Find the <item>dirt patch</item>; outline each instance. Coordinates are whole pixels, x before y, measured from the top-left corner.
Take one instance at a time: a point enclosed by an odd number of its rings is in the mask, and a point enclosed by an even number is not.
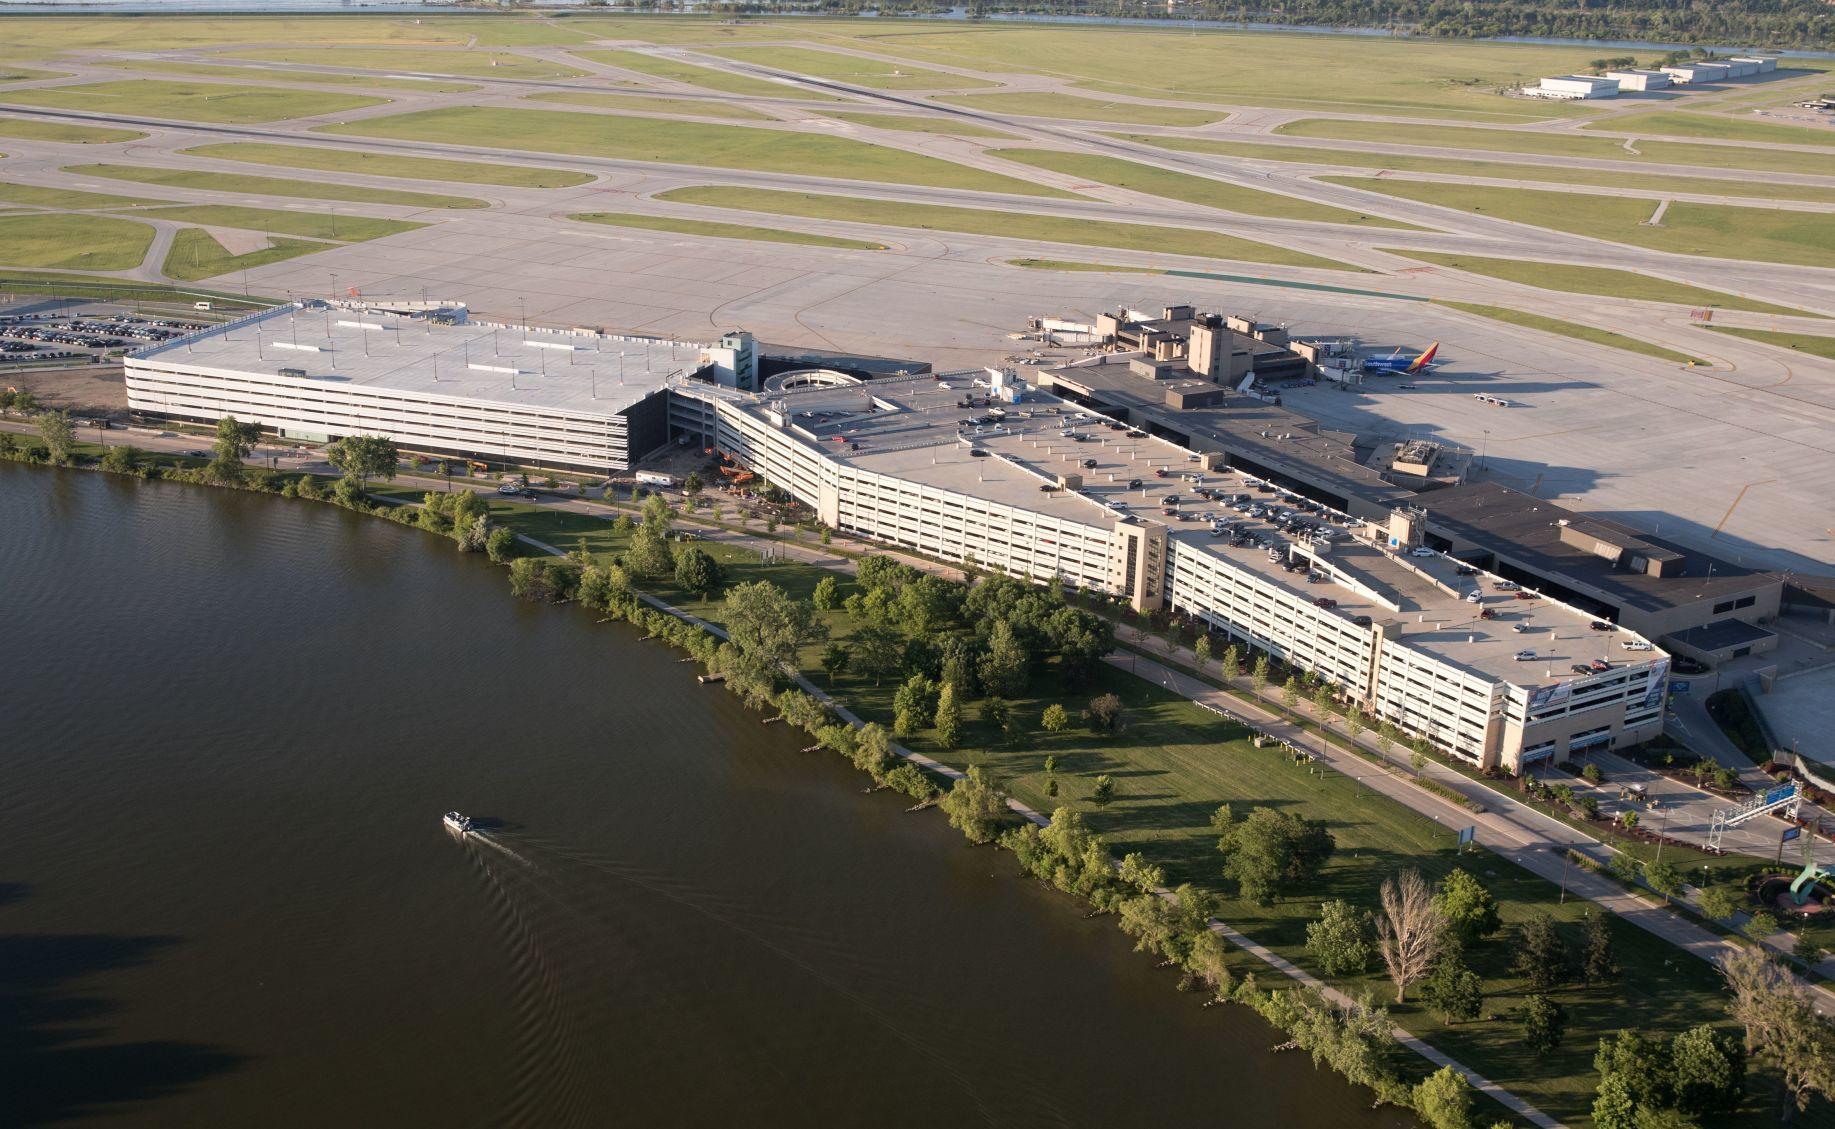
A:
[[[63,409],[97,409],[109,412],[125,413],[128,407],[123,370],[119,363],[72,368],[25,372],[0,371],[0,387],[10,387],[31,392],[43,406]]]
[[[228,253],[233,256],[238,256],[264,250],[272,245],[271,238],[264,233],[234,228],[207,227],[202,229]]]

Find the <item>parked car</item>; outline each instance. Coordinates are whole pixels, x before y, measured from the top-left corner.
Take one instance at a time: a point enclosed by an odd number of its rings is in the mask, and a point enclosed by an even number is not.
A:
[[[1595,673],[1589,664],[1572,664],[1569,669],[1577,674],[1588,675]]]
[[[1589,663],[1589,668],[1592,672],[1599,673],[1607,672],[1612,669],[1611,664],[1603,659],[1594,659]]]
[[[1528,625],[1523,623],[1515,623],[1511,625],[1514,632],[1521,634],[1531,632],[1532,628]]]
[[[1650,651],[1655,649],[1653,644],[1646,641],[1637,640],[1639,641],[1625,641],[1620,644],[1625,649],[1635,651]]]
[[[1480,618],[1486,620],[1491,620],[1497,618],[1497,613],[1495,609],[1489,608],[1483,608],[1480,612]]]
[[[1433,550],[1424,546],[1414,548],[1410,551],[1410,555],[1419,558],[1429,558],[1437,555]]]
[[[1514,659],[1517,661],[1534,661],[1537,657],[1537,652],[1532,649],[1527,649],[1515,652]]]
[[[1597,632],[1610,632],[1616,629],[1611,623],[1600,620],[1595,620],[1590,623],[1590,629]]]

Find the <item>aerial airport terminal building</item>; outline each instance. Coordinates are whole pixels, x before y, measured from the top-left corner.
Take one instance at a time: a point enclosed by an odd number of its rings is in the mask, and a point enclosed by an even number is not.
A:
[[[228,414],[309,441],[360,433],[390,434],[407,450],[613,472],[672,440],[721,451],[809,505],[826,525],[854,535],[1023,578],[1108,594],[1140,610],[1175,609],[1223,636],[1318,673],[1351,701],[1475,765],[1519,772],[1537,763],[1646,740],[1660,732],[1669,657],[1635,629],[1599,623],[1594,612],[1453,554],[1431,511],[1401,503],[1409,491],[1364,500],[1384,480],[1336,450],[1313,451],[1214,419],[1203,450],[1158,433],[1174,430],[1158,409],[1135,420],[1114,387],[1101,408],[1048,393],[1006,371],[986,370],[862,380],[837,372],[760,381],[754,343],[739,333],[706,344],[470,321],[462,308],[315,302],[290,305],[138,352],[126,362],[131,407],[147,415],[211,422]],[[1294,488],[1315,469],[1327,499],[1357,495],[1359,506],[1338,506]]]

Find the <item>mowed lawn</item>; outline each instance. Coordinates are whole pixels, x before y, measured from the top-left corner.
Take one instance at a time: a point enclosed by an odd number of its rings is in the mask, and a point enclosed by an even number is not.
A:
[[[822,111],[824,116],[858,125],[875,128],[953,136],[1007,140],[1019,140],[1018,136],[977,124],[950,117],[937,117],[918,115]]]
[[[1537,287],[1579,293],[1692,306],[1716,306],[1728,309],[1802,316],[1808,312],[1627,270],[1412,250],[1382,249],[1390,253],[1455,269]]]
[[[122,218],[89,214],[38,213],[0,216],[0,266],[76,270],[128,270],[140,265],[154,237],[154,229],[146,224]]]
[[[486,202],[477,199],[332,183],[267,177],[254,175],[127,165],[96,164],[65,167],[63,171],[74,175],[102,177],[170,187],[244,193],[256,195],[373,203],[428,209],[469,209],[487,207]]]
[[[8,25],[9,47],[26,54],[100,50],[165,51],[202,47],[235,47],[258,43],[421,47],[442,45],[462,48],[472,42],[485,46],[526,46],[577,43],[591,35],[586,29],[568,30],[553,21],[534,18],[501,18],[488,15],[431,15],[421,18],[357,15],[227,16],[217,13],[187,15],[161,13],[146,15],[120,14],[36,17]]]
[[[1668,164],[1723,169],[1740,169],[1828,175],[1830,158],[1822,154],[1696,143],[1636,140],[1633,153],[1621,140],[1566,131],[1556,132],[1329,119],[1304,119],[1279,126],[1274,131],[1278,135],[1429,147],[1481,150],[1533,155],[1582,157],[1642,164]]]
[[[146,137],[145,133],[134,130],[76,125],[44,120],[0,116],[0,137],[71,144],[110,144],[136,140]]]
[[[1618,171],[1496,161],[1469,160],[1347,150],[1328,146],[1286,145],[1155,135],[1114,134],[1121,139],[1174,150],[1258,160],[1350,168],[1380,169],[1396,172],[1497,179],[1519,185],[1536,182],[1622,188],[1633,178],[1647,175],[1640,169]],[[1835,188],[1741,179],[1665,176],[1662,183],[1666,191],[1694,194],[1835,203]]]
[[[768,115],[722,100],[686,98],[668,98],[635,94],[619,94],[591,91],[560,91],[527,96],[527,101],[580,105],[630,113],[704,117],[737,120],[766,121],[773,120]]]
[[[358,109],[385,104],[388,99],[331,91],[305,90],[158,79],[129,79],[96,83],[6,91],[4,101],[127,117],[147,117],[221,124],[261,123]]]
[[[255,60],[316,66],[505,79],[539,79],[580,77],[584,72],[580,69],[533,56],[501,51],[453,49],[336,48],[306,48],[231,51],[230,56]]]
[[[341,215],[334,213],[255,208],[230,205],[181,205],[150,210],[145,214],[167,220],[203,225],[236,228],[350,242],[360,242],[392,235],[426,226],[420,223],[371,217]]]
[[[160,271],[167,277],[181,281],[193,281],[269,264],[326,249],[334,244],[297,239],[275,237],[266,248],[237,255],[222,246],[209,232],[196,228],[184,228],[177,232]]]
[[[615,49],[577,51],[572,53],[583,59],[666,80],[678,82],[720,92],[754,97],[822,101],[843,101],[838,97],[788,84],[730,72],[637,51]]]
[[[256,66],[234,66],[161,60],[105,60],[100,65],[141,73],[175,74],[240,81],[284,81],[390,90],[403,90],[427,93],[460,93],[480,89],[476,84],[449,80],[400,78],[293,70],[284,71]]]
[[[1354,212],[1282,194],[1258,190],[1228,182],[1112,157],[1037,149],[993,149],[989,155],[1138,192],[1244,214],[1315,222],[1419,230],[1415,225]]]
[[[592,174],[520,164],[497,164],[381,154],[320,146],[297,146],[268,143],[236,142],[198,146],[181,151],[187,154],[279,167],[404,179],[547,189],[567,188],[593,181]]]
[[[996,87],[999,83],[986,79],[932,70],[832,51],[793,47],[723,47],[709,52],[722,57],[771,68],[878,89],[899,90],[971,89]]]
[[[1348,177],[1325,177],[1328,182],[1500,219],[1678,254],[1822,266],[1835,262],[1835,216],[1821,213],[1773,210],[1757,207],[1679,202],[1670,204],[1659,226],[1646,226],[1657,205],[1657,200],[1544,190]]]
[[[0,203],[24,205],[29,207],[75,209],[120,209],[162,203],[149,198],[121,196],[73,189],[11,183],[0,183]]]
[[[1454,826],[1434,821],[1371,791],[1357,779],[1293,764],[1279,748],[1254,749],[1244,731],[1149,683],[1105,666],[1091,685],[1072,691],[1049,665],[1035,673],[1028,691],[1010,703],[1028,732],[1024,749],[1000,745],[972,703],[960,747],[942,750],[927,730],[903,743],[953,766],[983,765],[1018,799],[1043,812],[1067,805],[1080,810],[1117,855],[1135,849],[1166,868],[1168,879],[1228,895],[1209,819],[1226,802],[1240,816],[1262,805],[1324,821],[1337,841],[1337,851],[1319,878],[1262,908],[1225,895],[1218,916],[1310,971],[1319,971],[1304,951],[1304,928],[1323,900],[1339,898],[1373,909],[1382,879],[1411,866],[1435,881],[1459,864],[1481,879],[1499,900],[1506,928],[1542,911],[1564,924],[1575,941],[1589,904],[1485,851],[1457,854]],[[1723,1015],[1719,979],[1710,966],[1617,920],[1611,925],[1624,975],[1612,984],[1554,992],[1569,1014],[1568,1036],[1560,1049],[1543,1059],[1522,1053],[1520,1023],[1509,1015],[1527,993],[1509,967],[1508,934],[1480,943],[1466,956],[1484,980],[1487,1014],[1500,1018],[1445,1027],[1416,1002],[1394,1010],[1398,1020],[1460,1060],[1570,1124],[1586,1125],[1597,1080],[1590,1063],[1599,1037],[1627,1025],[1663,1035]],[[565,551],[584,548],[604,560],[630,546],[602,519],[488,499],[493,518]],[[788,562],[761,563],[753,551],[716,542],[699,543],[727,568],[729,584],[768,579],[798,598],[806,598],[824,571]],[[1052,736],[1037,725],[1045,706],[1059,702],[1075,716],[1091,697],[1106,690],[1124,698],[1126,730],[1117,737],[1096,736],[1080,726]],[[819,645],[802,655],[804,670],[867,719],[890,724],[894,680],[878,685],[846,671],[832,681],[818,669]],[[665,579],[642,582],[645,589],[711,623],[723,621],[722,599],[693,599]],[[1375,969],[1337,982],[1388,1004],[1394,992]],[[1090,802],[1095,776],[1109,774],[1117,786],[1114,801],[1100,810]],[[1044,757],[1057,757],[1058,796],[1045,794]],[[854,629],[842,612],[822,615],[838,640]],[[399,485],[384,488],[392,496],[419,501],[420,491]],[[1480,1103],[1476,1124],[1491,1124],[1502,1112]],[[1272,974],[1245,958],[1236,965],[1268,982]],[[1067,899],[1065,912],[1086,912]],[[856,588],[841,577],[844,596]]]
[[[867,224],[979,235],[1303,267],[1344,270],[1357,268],[1302,252],[1209,231],[1082,219],[1071,224],[1052,216],[761,189],[711,186],[674,189],[658,194],[658,200]]]
[[[435,141],[490,147],[705,167],[786,173],[1012,194],[1070,197],[1065,193],[934,158],[848,138],[714,123],[665,121],[647,118],[556,111],[457,106],[319,128],[322,133]]]
[[[1713,330],[1780,348],[1801,352],[1828,360],[1835,360],[1835,336],[1825,336],[1724,326],[1710,326]]]
[[[1202,126],[1223,120],[1228,116],[1227,111],[1114,101],[1048,92],[1016,92],[941,96],[936,101],[972,109],[1012,115],[1130,124],[1184,127]]]
[[[572,215],[568,218],[579,221],[635,229],[760,242],[779,243],[840,249],[876,251],[886,249],[883,244],[818,234],[721,222],[631,213],[593,212]]]
[[[1835,146],[1835,130],[1770,123],[1740,117],[1671,111],[1619,115],[1603,121],[1588,124],[1583,128],[1604,130],[1641,137],[1655,135],[1707,139],[1761,142],[1796,145]]]
[[[1676,364],[1708,363],[1700,358],[1696,358],[1632,337],[1578,323],[1568,319],[1555,318],[1502,307],[1436,299],[1433,303],[1470,314],[1553,334],[1642,354]]]

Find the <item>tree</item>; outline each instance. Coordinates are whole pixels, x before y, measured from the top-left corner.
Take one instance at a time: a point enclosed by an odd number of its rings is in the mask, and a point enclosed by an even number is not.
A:
[[[1475,1020],[1482,1014],[1483,996],[1481,978],[1466,965],[1460,947],[1455,943],[1448,945],[1423,981],[1421,993],[1424,999],[1440,1018],[1448,1024]]]
[[[963,712],[957,696],[955,683],[944,682],[938,698],[934,721],[939,746],[945,749],[954,749],[959,742],[963,721]]]
[[[1228,965],[1228,950],[1226,942],[1213,930],[1205,927],[1192,938],[1184,960],[1184,967],[1194,980],[1210,991],[1212,1001],[1227,1000],[1232,980]]]
[[[791,599],[782,589],[767,581],[755,581],[729,589],[724,602],[724,617],[730,643],[743,657],[773,678],[796,654],[803,645],[826,638],[826,628],[816,619],[811,604]]]
[[[1557,1048],[1564,1038],[1566,1019],[1565,1009],[1558,1003],[1543,994],[1529,996],[1524,1007],[1524,1044],[1531,1052],[1540,1056],[1548,1054]]]
[[[104,453],[100,462],[101,469],[108,472],[125,474],[137,472],[140,468],[140,460],[143,454],[141,450],[129,444],[109,446]],[[6,437],[11,439],[10,432]]]
[[[1342,900],[1336,900],[1322,904],[1319,918],[1306,926],[1306,950],[1328,976],[1359,975],[1366,969],[1372,951],[1370,915]]]
[[[1208,633],[1200,633],[1194,645],[1194,656],[1197,669],[1202,672],[1209,663],[1212,657],[1212,645]]]
[[[1461,944],[1469,946],[1495,933],[1502,925],[1495,899],[1478,880],[1462,868],[1454,868],[1438,885],[1435,902],[1451,933]]]
[[[350,435],[339,439],[328,445],[325,451],[328,462],[342,473],[345,478],[354,481],[360,489],[364,489],[371,478],[394,479],[399,462],[399,455],[395,442],[386,436]]]
[[[1283,888],[1308,883],[1329,858],[1335,848],[1335,840],[1324,824],[1271,808],[1257,806],[1243,822],[1231,824],[1219,845],[1225,854],[1224,874],[1236,882],[1243,897],[1261,906],[1272,906]]]
[[[820,662],[823,669],[832,682],[842,670],[846,669],[852,656],[852,651],[844,643],[832,642],[824,649]]]
[[[615,536],[623,537],[631,534],[636,529],[636,524],[629,514],[621,513],[612,521],[612,529]]]
[[[1594,1059],[1594,1067],[1601,1077],[1617,1077],[1634,1108],[1653,1111],[1670,1106],[1673,1100],[1673,1075],[1669,1046],[1632,1029],[1621,1029],[1612,1036],[1601,1038]]]
[[[1681,875],[1673,865],[1659,860],[1646,867],[1645,874],[1646,880],[1652,889],[1662,895],[1667,903],[1670,897],[1680,893],[1683,883]]]
[[[693,498],[699,495],[704,489],[704,483],[698,472],[691,471],[685,478],[683,484],[683,492],[688,498]]]
[[[1062,705],[1057,703],[1052,703],[1043,710],[1041,717],[1041,727],[1051,733],[1060,733],[1069,728],[1070,720],[1068,713]]]
[[[997,696],[985,699],[980,708],[980,718],[989,727],[1006,737],[1012,737],[1009,726],[1013,719],[1011,709],[1005,700]]]
[[[1426,1124],[1434,1129],[1471,1129],[1471,1088],[1464,1075],[1451,1066],[1445,1066],[1416,1085],[1413,1092],[1413,1106]]]
[[[1739,1105],[1745,1089],[1746,1071],[1746,1052],[1735,1037],[1708,1024],[1703,1024],[1677,1034],[1672,1041],[1670,1059],[1672,1067],[1675,1105],[1683,1113],[1698,1117],[1733,1112]]]
[[[982,684],[989,694],[1007,697],[1020,695],[1025,689],[1028,679],[1029,658],[1025,648],[1012,625],[1005,619],[996,620],[989,632],[987,650],[980,660],[977,670]]]
[[[1728,1014],[1745,1029],[1745,1050],[1754,1062],[1776,1073],[1785,1096],[1799,1113],[1807,1107],[1813,1094],[1835,1095],[1835,1030],[1817,1014],[1809,988],[1762,952],[1742,948],[1723,954],[1719,965],[1733,995]]]
[[[932,722],[937,712],[939,696],[939,688],[936,682],[921,672],[913,672],[894,694],[894,733],[902,737],[908,737]]]
[[[1348,738],[1352,745],[1356,745],[1360,735],[1366,727],[1365,717],[1361,710],[1352,707],[1347,713],[1345,719],[1345,727]]]
[[[1264,653],[1257,656],[1252,668],[1251,680],[1254,691],[1258,696],[1264,692],[1269,680],[1269,672],[1270,662],[1268,654]]]
[[[874,624],[867,624],[858,629],[851,638],[856,669],[861,675],[872,678],[875,686],[881,685],[885,677],[899,673],[903,662],[903,641],[890,629]]]
[[[1617,1074],[1606,1074],[1601,1077],[1592,1111],[1595,1129],[1637,1129],[1637,1107],[1625,1078]]]
[[[485,540],[485,550],[489,559],[495,563],[504,563],[509,560],[516,541],[516,536],[510,528],[500,526],[491,529]]]
[[[1537,913],[1520,924],[1512,969],[1524,978],[1530,991],[1544,994],[1565,981],[1568,975],[1568,955],[1566,943],[1550,916],[1545,913]]]
[[[1163,886],[1166,880],[1163,867],[1147,863],[1143,855],[1138,852],[1130,852],[1123,857],[1117,871],[1117,876],[1121,881],[1142,893],[1152,894]]]
[[[1241,656],[1238,648],[1233,644],[1226,648],[1220,664],[1220,675],[1226,683],[1232,682],[1241,674]]]
[[[1113,799],[1115,792],[1115,786],[1112,778],[1107,773],[1096,777],[1092,789],[1091,800],[1099,808],[1105,808]]]
[[[68,412],[58,410],[46,410],[36,414],[35,422],[39,434],[46,444],[50,464],[60,466],[68,465],[72,460],[76,440]]]
[[[244,472],[243,460],[250,452],[260,433],[260,424],[242,424],[232,415],[225,415],[218,423],[210,468],[211,475],[222,482],[239,482]]]
[[[815,608],[824,611],[832,610],[840,603],[839,583],[832,575],[823,577],[816,585],[811,594],[811,601]]]
[[[478,552],[486,549],[491,530],[488,517],[483,514],[479,514],[463,524],[455,525],[454,537],[459,552]]]
[[[1311,697],[1311,704],[1316,718],[1322,729],[1328,727],[1332,716],[1333,695],[1329,685],[1321,683],[1314,691]]]
[[[1301,697],[1301,689],[1297,676],[1290,675],[1282,686],[1281,699],[1283,706],[1291,712],[1297,707]]]
[[[1125,727],[1123,720],[1123,703],[1118,695],[1111,693],[1105,693],[1091,700],[1086,712],[1091,731],[1101,734],[1115,734]]]
[[[1394,878],[1385,878],[1379,891],[1384,915],[1378,919],[1378,950],[1390,978],[1396,989],[1396,1003],[1405,1003],[1407,987],[1420,980],[1429,972],[1444,947],[1445,921],[1420,873],[1411,869]]]
[[[675,568],[675,557],[668,544],[663,530],[646,522],[638,527],[633,536],[630,548],[625,557],[626,566],[637,576],[654,579],[669,576]]]
[[[1617,976],[1618,969],[1616,965],[1611,927],[1605,912],[1593,909],[1586,917],[1582,956],[1582,976],[1589,985],[1608,982]]]
[[[673,514],[665,497],[659,493],[652,493],[642,502],[640,524],[643,528],[655,530],[665,537],[670,530]]]
[[[985,776],[980,766],[971,766],[964,777],[958,779],[940,803],[952,826],[959,830],[973,843],[981,844],[993,841],[1006,814],[1006,796],[999,786]]]
[[[1813,966],[1821,961],[1824,952],[1823,948],[1808,934],[1800,934],[1794,944],[1792,952],[1793,957],[1807,966]]]
[[[1781,925],[1776,915],[1766,910],[1758,910],[1749,917],[1742,931],[1749,939],[1762,943],[1781,929]]]
[[[675,554],[674,578],[676,585],[684,591],[704,599],[722,583],[723,568],[712,556],[695,546],[680,546]]]
[[[1636,885],[1643,874],[1643,863],[1627,852],[1620,851],[1614,853],[1608,861],[1608,869],[1614,877],[1628,885]]]

